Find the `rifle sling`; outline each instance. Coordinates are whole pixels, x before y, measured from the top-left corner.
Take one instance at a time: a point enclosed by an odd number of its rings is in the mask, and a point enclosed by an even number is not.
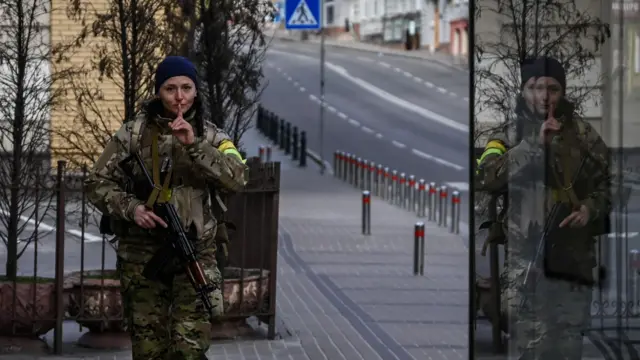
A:
[[[165,177],[161,188],[160,185],[160,169],[158,149],[158,128],[154,125],[150,127],[152,142],[151,146],[152,156],[152,162],[153,188],[146,202],[146,207],[151,209],[156,202],[161,203],[167,202],[170,199],[171,193],[169,189],[169,185],[171,180],[172,170],[171,167]]]

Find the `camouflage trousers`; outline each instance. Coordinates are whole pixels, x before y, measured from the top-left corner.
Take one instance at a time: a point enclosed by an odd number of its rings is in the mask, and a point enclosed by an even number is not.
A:
[[[121,291],[125,313],[125,323],[131,337],[133,360],[201,360],[211,344],[211,324],[208,315],[185,273],[176,268],[171,270],[176,272],[171,280],[163,283],[151,281],[142,275],[145,265],[159,247],[146,244],[142,245],[143,241],[129,238],[120,240],[118,248],[118,266],[121,282]],[[212,294],[211,301],[214,306],[214,313],[223,314],[223,302],[221,288],[221,275],[216,265],[215,256],[215,246],[196,246],[205,248],[198,252],[198,258],[209,281],[219,286]]]
[[[582,358],[583,339],[582,331],[590,325],[590,309],[592,297],[592,288],[562,280],[550,279],[541,274],[532,270],[529,276],[527,289],[523,288],[524,270],[507,271],[507,283],[502,296],[502,305],[508,315],[509,337],[508,350],[510,358],[526,360],[533,359],[539,360],[556,359],[578,360]],[[521,305],[524,297],[524,306]]]

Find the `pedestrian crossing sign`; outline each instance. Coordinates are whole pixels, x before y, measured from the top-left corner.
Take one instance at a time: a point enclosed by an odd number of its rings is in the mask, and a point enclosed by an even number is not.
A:
[[[320,12],[321,14],[320,8],[321,4],[320,0],[285,0],[285,11],[286,29],[312,30],[321,28],[320,21],[321,21]]]

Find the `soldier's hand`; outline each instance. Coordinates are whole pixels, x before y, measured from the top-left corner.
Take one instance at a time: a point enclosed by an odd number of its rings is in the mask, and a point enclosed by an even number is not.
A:
[[[195,141],[195,137],[193,128],[190,123],[183,118],[182,111],[181,107],[179,107],[177,116],[175,120],[169,123],[169,125],[171,128],[174,136],[184,145],[191,145]]]
[[[554,118],[553,113],[554,115],[554,110],[553,106],[550,106],[547,118],[541,126],[539,132],[539,142],[541,145],[548,144],[551,140],[555,134],[554,133],[560,130],[560,123]]]
[[[138,205],[135,210],[134,220],[136,224],[142,228],[147,229],[151,229],[155,228],[157,224],[161,225],[162,227],[167,228],[168,226],[164,221],[151,210],[147,208],[143,205]]]
[[[561,222],[559,226],[562,228],[568,225],[575,228],[582,227],[586,226],[589,220],[589,210],[585,205],[581,205],[578,210],[574,211]]]

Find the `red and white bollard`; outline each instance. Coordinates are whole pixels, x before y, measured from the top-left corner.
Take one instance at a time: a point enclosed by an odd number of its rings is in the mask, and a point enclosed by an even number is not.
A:
[[[362,192],[362,235],[371,235],[371,200],[370,191],[366,190]]]
[[[414,271],[414,275],[424,275],[424,268],[425,246],[425,226],[423,222],[416,222],[414,229],[414,264],[413,269]]]
[[[425,213],[427,198],[427,191],[425,181],[424,179],[420,179],[418,182],[418,190],[417,188],[418,193],[417,198],[418,196],[418,206],[417,213],[418,217],[425,217]]]
[[[429,185],[428,190],[429,194],[428,205],[428,212],[429,210],[428,219],[430,221],[436,221],[435,211],[436,205],[436,200],[437,186],[435,182],[430,182]]]
[[[443,185],[442,185],[439,190],[439,210],[438,225],[441,226],[447,226],[447,211],[448,205],[447,201],[448,197],[448,191],[447,186]]]
[[[452,192],[451,202],[452,204],[451,210],[452,208],[452,219],[450,231],[455,234],[459,234],[460,211],[460,192],[456,190]]]

